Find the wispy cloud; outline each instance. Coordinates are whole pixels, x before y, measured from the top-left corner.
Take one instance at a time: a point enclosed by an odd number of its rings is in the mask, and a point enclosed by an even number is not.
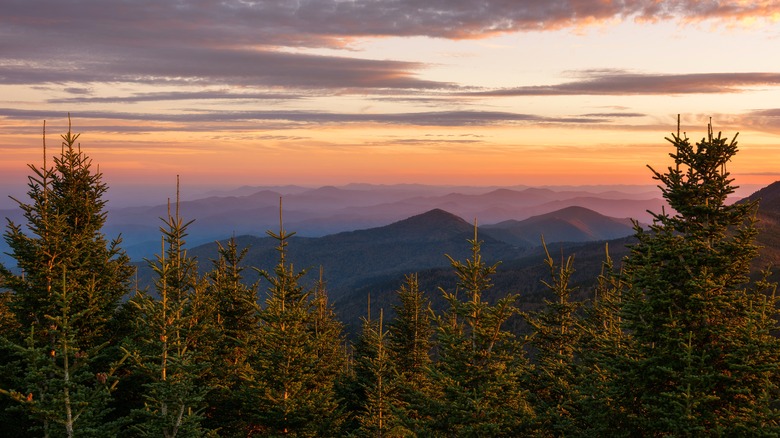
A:
[[[780,73],[753,72],[749,73],[710,73],[676,74],[646,74],[615,71],[598,71],[594,72],[583,72],[584,79],[554,85],[528,86],[459,93],[468,96],[545,96],[556,95],[560,96],[571,95],[651,95],[733,93],[746,91],[750,87],[773,87],[780,86]]]
[[[582,117],[546,117],[538,115],[491,111],[448,111],[368,114],[364,113],[340,113],[309,111],[206,111],[194,113],[167,114],[163,113],[137,113],[102,111],[79,111],[79,119],[94,119],[155,122],[181,124],[181,125],[163,125],[147,128],[151,130],[201,130],[218,129],[220,123],[250,122],[283,122],[294,123],[296,128],[303,124],[324,124],[369,123],[395,125],[424,126],[486,126],[502,123],[533,123],[537,124],[568,123],[590,124],[604,122],[602,118]],[[62,115],[52,111],[0,108],[0,117],[11,119],[36,121],[46,119],[58,118]],[[246,129],[257,129],[259,125],[252,123]],[[240,126],[230,124],[230,129],[240,129]],[[128,127],[134,130],[138,128]],[[118,129],[122,127],[112,127]]]
[[[335,45],[343,43],[343,39],[356,36],[427,36],[449,38],[475,38],[499,32],[550,29],[586,25],[597,21],[622,19],[697,21],[716,19],[764,19],[780,12],[780,5],[771,0],[723,0],[711,1],[689,0],[634,0],[630,1],[572,0],[352,0],[261,0],[252,2],[236,0],[217,1],[213,0],[167,2],[140,0],[129,2],[114,0],[77,0],[66,2],[55,0],[5,0],[4,5],[4,21],[18,31],[33,27],[45,30],[38,38],[49,38],[58,34],[72,34],[76,44],[92,41],[98,36],[109,45],[134,41],[155,41],[162,44],[173,42],[180,45],[227,47],[258,44],[283,46],[320,45]]]
[[[231,50],[187,47],[177,48],[161,48],[152,46],[144,49],[126,48],[122,55],[110,55],[65,63],[54,60],[39,59],[26,62],[0,62],[0,84],[11,84],[125,82],[155,84],[204,85],[228,85],[258,87],[273,87],[284,86],[304,88],[446,88],[451,84],[415,79],[413,71],[424,67],[419,63],[385,60],[372,60],[344,57],[299,54],[262,50]]]
[[[303,98],[303,93],[294,93],[252,92],[244,93],[225,90],[215,90],[184,92],[164,92],[134,93],[127,96],[112,96],[106,97],[88,96],[89,92],[73,92],[66,88],[66,91],[73,93],[82,95],[78,97],[72,97],[52,99],[47,99],[47,103],[126,103],[187,100],[229,100],[233,101],[250,100],[291,100]]]
[[[127,82],[154,83],[188,83],[255,86],[390,88],[430,89],[452,85],[415,78],[423,64],[342,56],[317,56],[283,50],[302,47],[342,47],[355,37],[422,36],[445,38],[478,38],[502,32],[542,30],[585,25],[604,20],[697,20],[778,17],[780,6],[774,1],[672,1],[646,0],[624,1],[583,0],[358,0],[352,1],[330,0],[189,1],[49,0],[4,0],[0,18],[0,84]],[[623,83],[622,88],[637,88],[636,80],[647,79],[623,75],[552,87],[527,87],[514,92],[529,94],[573,93],[582,87],[587,92],[605,92]],[[682,91],[693,88],[694,77],[690,81],[675,88]],[[674,78],[662,85],[674,85]],[[708,90],[705,84],[697,88]]]

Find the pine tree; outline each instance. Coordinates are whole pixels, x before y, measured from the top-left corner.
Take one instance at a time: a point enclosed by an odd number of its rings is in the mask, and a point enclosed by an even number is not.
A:
[[[403,428],[409,431],[419,430],[425,421],[424,401],[431,390],[430,374],[433,328],[431,321],[432,310],[430,302],[419,288],[418,275],[406,275],[405,282],[398,291],[400,305],[393,306],[397,316],[391,321],[388,336],[388,356],[396,371],[394,384],[397,393],[394,414]]]
[[[530,343],[536,352],[536,366],[529,387],[531,394],[531,400],[536,410],[538,427],[546,434],[554,436],[569,436],[575,431],[574,408],[578,395],[576,389],[575,354],[578,350],[580,333],[576,312],[582,303],[571,301],[571,295],[573,290],[569,284],[571,276],[574,272],[573,256],[570,256],[558,267],[547,249],[546,244],[542,241],[546,256],[545,263],[550,270],[551,282],[543,282],[555,299],[544,298],[544,308],[540,311],[524,313],[524,317],[532,329]]]
[[[322,304],[313,299],[313,292],[298,284],[305,272],[296,272],[286,261],[288,239],[295,233],[286,233],[281,225],[279,233],[267,232],[270,236],[278,241],[279,261],[272,274],[261,270],[261,276],[270,283],[269,294],[261,313],[257,348],[248,382],[248,404],[253,407],[256,424],[254,431],[269,435],[287,434],[294,436],[306,436],[335,434],[341,417],[335,395],[336,375],[332,357],[317,355],[324,350],[333,351],[342,341],[341,335],[326,337],[321,316],[331,317],[321,313]]]
[[[225,247],[218,242],[218,258],[213,261],[212,271],[207,275],[208,279],[207,292],[217,311],[216,324],[218,335],[214,342],[213,359],[214,363],[206,377],[207,385],[213,389],[207,396],[209,408],[206,412],[206,420],[204,424],[211,429],[219,429],[221,436],[246,436],[250,423],[249,415],[240,396],[244,381],[242,377],[249,373],[251,358],[256,347],[258,326],[257,285],[247,286],[244,281],[242,262],[247,252],[246,248],[239,251],[235,238],[231,238]]]
[[[396,316],[390,324],[388,344],[389,353],[399,373],[404,374],[411,383],[418,384],[427,378],[427,368],[431,362],[431,356],[433,329],[430,318],[431,312],[430,302],[419,288],[418,278],[416,274],[406,276],[405,282],[398,291],[400,305],[393,306],[396,312]]]
[[[378,320],[371,320],[370,316],[362,319],[362,331],[354,350],[355,358],[354,370],[357,396],[360,401],[356,415],[359,426],[355,432],[355,436],[368,437],[389,437],[396,421],[393,415],[393,408],[395,391],[393,378],[394,368],[389,358],[387,346],[387,332],[383,326],[383,313],[380,309],[380,316]]]
[[[87,436],[97,434],[100,428],[110,432],[110,425],[103,422],[113,378],[113,363],[122,358],[108,356],[106,346],[116,343],[107,327],[114,316],[119,300],[126,292],[129,279],[133,272],[128,258],[119,247],[120,240],[107,241],[101,231],[106,219],[104,194],[108,190],[100,172],[92,170],[92,162],[82,150],[70,128],[64,136],[60,154],[54,157],[52,168],[47,165],[45,139],[43,167],[29,166],[33,173],[28,182],[30,205],[17,200],[27,222],[26,227],[9,221],[5,237],[21,274],[17,275],[4,266],[0,266],[4,287],[12,293],[9,305],[18,333],[3,332],[4,349],[12,354],[5,363],[6,381],[12,389],[3,391],[19,401],[30,417],[36,419],[44,435]]]
[[[27,232],[19,225],[10,221],[5,236],[18,267],[25,275],[15,275],[4,266],[1,271],[5,279],[5,287],[14,293],[12,306],[19,322],[26,327],[36,325],[39,339],[47,338],[47,325],[43,315],[59,312],[50,298],[62,280],[64,271],[68,272],[66,280],[74,290],[71,306],[85,313],[85,317],[76,328],[81,345],[95,345],[106,340],[105,324],[112,318],[120,299],[127,291],[128,282],[134,271],[125,253],[119,248],[120,240],[107,241],[101,231],[106,219],[104,195],[109,188],[102,181],[102,172],[93,172],[92,162],[76,142],[79,136],[69,130],[63,137],[62,150],[59,156],[55,156],[53,168],[47,168],[44,148],[44,165],[40,168],[30,165],[34,175],[29,177],[29,196],[33,204],[27,204],[17,200],[27,222]]]
[[[329,299],[324,278],[323,268],[320,267],[319,279],[316,283],[312,297],[313,303],[312,310],[314,334],[315,351],[320,363],[319,367],[322,374],[338,381],[347,365],[347,359],[345,351],[344,326],[338,319],[333,306]]]
[[[474,239],[469,241],[472,247],[472,258],[463,263],[449,258],[458,278],[458,290],[454,293],[443,292],[450,309],[437,319],[437,334],[439,359],[432,371],[434,394],[430,401],[429,415],[433,418],[431,426],[435,434],[467,436],[514,436],[525,433],[533,414],[521,383],[527,369],[521,346],[513,334],[502,328],[504,323],[519,310],[514,306],[517,296],[511,295],[497,300],[492,305],[484,296],[492,286],[491,276],[495,273],[497,265],[486,265],[482,259],[476,226]],[[462,302],[458,295],[459,290],[466,294],[466,300]]]
[[[710,126],[707,136],[694,146],[684,137],[672,134],[674,164],[664,174],[651,169],[674,214],[656,213],[649,232],[637,227],[637,244],[632,247],[624,268],[632,286],[624,295],[624,326],[632,335],[635,346],[619,376],[619,384],[640,403],[632,414],[636,421],[628,427],[648,435],[716,435],[737,436],[778,433],[778,417],[770,395],[776,391],[779,347],[777,339],[767,335],[776,325],[775,297],[762,294],[764,285],[749,282],[750,265],[757,254],[754,203],[727,204],[725,198],[735,190],[726,166],[737,151],[737,140],[714,136]]]
[[[211,319],[215,312],[215,306],[208,299],[204,283],[198,277],[196,260],[187,256],[184,246],[187,228],[192,222],[185,223],[179,215],[178,188],[177,184],[176,213],[172,215],[169,208],[165,226],[160,228],[163,235],[163,247],[155,261],[148,261],[155,274],[155,289],[159,297],[140,290],[131,302],[137,309],[136,327],[137,335],[132,341],[128,351],[132,353],[135,370],[148,380],[144,385],[144,407],[134,410],[135,423],[134,427],[141,435],[162,436],[166,438],[203,436],[208,433],[202,426],[205,397],[209,389],[201,384],[214,351],[208,349],[213,346],[214,329]]]
[[[629,353],[632,339],[624,332],[621,316],[623,293],[628,287],[622,272],[616,270],[607,246],[601,273],[598,277],[592,301],[584,310],[584,317],[579,325],[581,334],[576,364],[578,377],[575,391],[578,397],[574,400],[576,429],[573,435],[588,436],[630,436],[623,424],[632,422],[631,414],[634,401],[622,388],[615,384],[615,377],[630,363],[631,357]]]

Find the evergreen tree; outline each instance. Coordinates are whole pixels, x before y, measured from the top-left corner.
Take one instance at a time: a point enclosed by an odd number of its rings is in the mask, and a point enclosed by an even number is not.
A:
[[[429,412],[433,420],[431,426],[435,434],[466,436],[514,436],[528,432],[527,427],[533,414],[521,382],[528,369],[521,346],[513,334],[503,328],[504,322],[519,310],[514,305],[517,296],[511,295],[497,300],[492,305],[483,296],[492,286],[491,275],[495,273],[497,265],[487,265],[482,261],[476,226],[474,239],[468,241],[472,246],[472,258],[463,263],[449,258],[458,278],[458,288],[455,293],[442,292],[450,307],[445,316],[437,318],[437,334],[439,359],[432,371],[434,394],[430,401]],[[462,302],[458,295],[459,290],[466,294],[466,300]]]
[[[59,287],[66,270],[68,287],[73,289],[71,307],[86,315],[75,328],[82,346],[94,346],[106,340],[106,326],[114,314],[120,299],[127,291],[128,282],[134,272],[125,253],[119,247],[120,239],[107,241],[101,230],[106,220],[104,195],[109,188],[102,181],[102,173],[93,171],[92,162],[76,142],[79,136],[69,131],[63,137],[61,154],[53,159],[54,167],[47,167],[44,148],[44,165],[40,168],[30,165],[33,175],[29,177],[28,194],[33,203],[29,204],[16,200],[25,215],[27,232],[21,225],[9,222],[5,237],[21,275],[15,275],[3,265],[0,271],[5,279],[5,287],[15,294],[11,305],[18,321],[25,327],[35,326],[39,339],[47,339],[48,327],[44,315],[60,313],[51,298]]]
[[[156,276],[154,284],[158,297],[140,290],[131,301],[137,310],[136,327],[137,335],[132,341],[130,349],[133,355],[135,370],[148,380],[144,385],[144,407],[134,410],[135,423],[133,428],[143,436],[162,436],[166,438],[203,436],[208,432],[201,426],[205,404],[204,399],[209,388],[200,384],[214,352],[208,348],[213,346],[214,327],[211,318],[215,312],[215,306],[209,300],[203,283],[198,276],[196,260],[187,256],[184,246],[187,228],[192,222],[185,223],[179,215],[178,189],[175,215],[171,215],[170,208],[163,229],[163,248],[155,261],[148,261]]]
[[[387,346],[387,332],[383,327],[383,313],[380,309],[380,318],[373,321],[369,318],[362,318],[362,332],[355,347],[354,372],[356,384],[357,395],[361,402],[356,413],[359,427],[355,433],[356,436],[373,437],[385,437],[390,436],[395,423],[392,407],[394,403],[394,382],[392,378],[394,371],[393,366],[389,358]]]
[[[552,281],[543,283],[552,292],[554,299],[544,299],[545,306],[542,310],[523,314],[532,329],[530,343],[536,351],[536,366],[529,387],[531,394],[531,400],[536,410],[538,427],[546,433],[555,436],[569,436],[575,431],[574,416],[574,406],[578,395],[576,389],[575,353],[577,352],[580,334],[576,312],[582,303],[571,301],[572,289],[569,284],[570,278],[574,271],[573,264],[573,256],[569,256],[559,268],[548,252],[546,244],[542,241],[546,256],[545,263],[549,269]]]
[[[635,422],[627,426],[632,434],[690,436],[703,434],[737,436],[778,433],[777,412],[771,401],[776,390],[779,347],[777,339],[768,335],[776,326],[775,297],[762,294],[765,284],[751,284],[748,277],[751,263],[756,256],[755,202],[727,205],[725,198],[735,190],[726,166],[737,151],[737,141],[714,136],[710,126],[707,136],[694,146],[678,133],[668,140],[674,145],[673,164],[664,174],[651,169],[674,214],[656,213],[649,232],[637,227],[637,242],[624,266],[632,287],[624,295],[623,315],[625,328],[630,331],[635,345],[620,372],[618,384],[639,402],[631,417]]]
[[[419,384],[427,378],[427,369],[431,362],[432,337],[434,331],[430,320],[431,311],[430,302],[419,288],[417,274],[406,276],[405,282],[398,291],[400,305],[393,306],[396,312],[396,316],[390,324],[388,344],[389,354],[399,373],[404,374],[409,381],[415,384]]]
[[[347,369],[346,341],[344,337],[344,327],[337,317],[333,305],[329,300],[325,282],[323,276],[323,268],[320,268],[319,278],[314,288],[312,309],[313,315],[315,352],[319,360],[320,373],[334,379],[334,387]]]
[[[92,170],[92,161],[82,152],[76,136],[69,130],[63,139],[60,155],[54,157],[52,167],[48,167],[44,136],[44,162],[42,167],[29,166],[33,173],[28,182],[30,204],[16,200],[22,210],[27,223],[24,227],[9,221],[5,237],[21,274],[17,275],[5,266],[0,266],[0,273],[6,289],[11,292],[9,306],[12,316],[8,323],[18,327],[18,332],[5,331],[2,335],[5,353],[4,384],[13,389],[3,391],[19,401],[31,418],[36,418],[44,436],[88,436],[111,431],[101,419],[106,412],[113,371],[112,363],[122,358],[107,356],[105,345],[116,342],[108,328],[133,271],[128,258],[119,247],[120,239],[108,242],[101,231],[106,219],[104,194],[108,190],[100,172]]]
[[[424,401],[431,390],[430,374],[433,328],[431,321],[432,312],[430,302],[419,288],[417,274],[406,276],[405,282],[398,291],[400,305],[395,305],[396,316],[391,322],[388,335],[388,352],[389,358],[395,369],[396,401],[394,407],[394,415],[407,431],[419,430],[428,419],[425,419]]]
[[[13,298],[11,291],[3,291],[2,277],[0,277],[0,336],[5,337],[11,336],[12,333],[18,332],[20,327],[10,306]]]
[[[632,338],[623,331],[621,315],[623,291],[627,289],[624,275],[615,269],[607,247],[606,254],[601,273],[598,277],[592,301],[584,310],[584,317],[580,323],[580,337],[576,367],[577,381],[575,391],[578,397],[573,400],[575,404],[575,435],[586,436],[630,436],[624,425],[631,422],[634,400],[624,390],[614,383],[615,377],[629,364]]]
[[[18,384],[18,378],[22,373],[20,368],[22,364],[16,355],[13,341],[9,343],[9,339],[17,339],[20,328],[10,307],[13,296],[10,291],[0,291],[0,391],[5,388],[12,388]],[[24,411],[17,401],[10,398],[0,396],[0,435],[15,436],[22,436],[30,427]],[[2,276],[0,276],[0,290],[2,290]]]
[[[312,291],[305,288],[298,283],[306,272],[296,272],[286,259],[288,240],[294,233],[286,233],[282,227],[278,233],[268,232],[278,243],[279,261],[272,274],[261,270],[261,276],[270,282],[269,295],[261,312],[257,348],[248,382],[249,402],[254,409],[255,425],[254,431],[269,435],[311,436],[336,434],[341,415],[335,395],[336,372],[332,357],[317,355],[324,350],[333,351],[342,341],[341,335],[335,336],[327,331],[322,331],[324,320],[319,316],[331,317],[319,311],[324,307],[314,299]]]
[[[221,436],[245,436],[250,426],[249,414],[243,406],[243,402],[240,396],[244,381],[242,377],[247,375],[257,339],[258,322],[257,291],[256,283],[250,286],[244,284],[243,268],[241,264],[247,252],[246,248],[239,251],[235,239],[231,238],[225,247],[218,243],[218,259],[213,261],[212,271],[207,276],[209,280],[207,292],[217,311],[216,324],[218,335],[215,341],[212,361],[213,365],[206,377],[206,382],[212,390],[207,397],[209,408],[206,413],[206,420],[204,424],[213,429],[219,429]]]

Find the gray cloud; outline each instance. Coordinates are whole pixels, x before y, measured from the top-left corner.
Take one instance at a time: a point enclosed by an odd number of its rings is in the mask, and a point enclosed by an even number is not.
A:
[[[576,26],[598,20],[627,19],[692,21],[723,18],[733,20],[745,17],[769,17],[780,9],[776,2],[728,0],[703,1],[697,0],[629,0],[625,1],[581,0],[360,0],[263,0],[255,1],[225,0],[204,0],[176,1],[136,0],[129,2],[114,0],[78,0],[65,2],[58,0],[4,0],[4,23],[18,29],[39,28],[42,38],[65,34],[74,42],[82,43],[100,37],[108,44],[133,41],[155,41],[160,44],[187,42],[195,46],[280,45],[332,45],[340,43],[340,39],[355,36],[426,36],[450,38],[478,37],[498,32],[535,30]]]
[[[745,87],[768,86],[780,86],[780,73],[755,72],[751,73],[712,73],[690,74],[642,74],[614,71],[584,72],[586,78],[579,80],[550,86],[526,86],[493,90],[459,93],[465,96],[527,96],[602,95],[645,95],[668,94],[697,94],[739,92],[744,91]]]
[[[732,118],[731,122],[733,124],[741,129],[752,129],[759,130],[776,134],[780,134],[780,108],[774,108],[770,109],[764,109],[751,111],[743,115],[740,115]]]
[[[610,19],[699,20],[723,17],[733,20],[743,16],[767,17],[780,11],[775,2],[638,0],[620,1],[586,0],[295,0],[232,0],[130,1],[108,0],[4,0],[0,17],[0,83],[11,84],[116,82],[187,83],[257,86],[388,88],[442,88],[450,85],[418,80],[413,73],[425,66],[420,64],[329,56],[317,56],[279,51],[289,47],[343,47],[352,37],[379,36],[423,36],[449,38],[476,38],[500,32],[554,29]],[[525,89],[525,93],[545,93],[545,88]],[[597,81],[585,85],[592,90],[600,85]]]
[[[507,112],[483,111],[451,111],[380,114],[359,114],[306,111],[208,111],[180,114],[165,114],[83,111],[73,116],[82,119],[95,119],[158,122],[180,124],[180,126],[162,126],[152,127],[146,130],[177,130],[198,131],[219,129],[221,123],[231,123],[230,130],[242,129],[235,122],[254,122],[258,121],[283,122],[298,127],[302,124],[329,124],[370,123],[423,126],[480,126],[510,123],[579,123],[583,124],[602,123],[603,119],[580,117],[557,118]],[[11,119],[36,121],[61,118],[63,113],[49,111],[0,108],[0,117]],[[258,123],[246,124],[246,129],[259,129]],[[110,128],[122,130],[121,126]],[[95,130],[104,130],[97,125]]]
[[[262,93],[252,92],[248,93],[232,92],[224,90],[210,90],[206,91],[182,92],[164,92],[138,93],[127,96],[95,97],[93,96],[73,97],[54,99],[48,99],[47,103],[128,103],[162,101],[193,100],[229,100],[233,101],[246,100],[288,100],[301,98],[303,94],[283,93],[276,93],[268,92]]]
[[[313,88],[447,88],[450,84],[415,79],[411,71],[424,67],[418,63],[285,53],[284,52],[201,48],[127,48],[119,55],[108,55],[104,57],[67,63],[53,61],[0,63],[0,83],[9,84],[128,82],[159,84],[230,85],[264,87],[282,86]]]

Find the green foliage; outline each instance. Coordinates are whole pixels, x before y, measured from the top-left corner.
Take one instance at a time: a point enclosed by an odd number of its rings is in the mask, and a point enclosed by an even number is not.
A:
[[[406,281],[398,291],[400,305],[393,306],[397,317],[390,323],[388,345],[389,354],[399,373],[404,374],[409,381],[419,383],[426,378],[426,371],[431,362],[431,354],[433,330],[430,318],[431,313],[430,302],[419,288],[417,274],[406,275]]]
[[[554,300],[544,299],[544,310],[523,314],[533,331],[529,341],[536,353],[536,366],[529,384],[532,402],[536,408],[538,428],[554,435],[567,436],[574,432],[574,405],[578,397],[576,386],[575,355],[579,349],[580,332],[576,312],[582,303],[570,301],[573,290],[569,285],[570,277],[574,271],[573,256],[569,257],[558,267],[542,241],[546,256],[545,263],[550,270],[551,282],[543,282],[553,295]]]
[[[231,237],[226,247],[218,243],[218,259],[212,261],[213,265],[212,271],[208,273],[207,293],[210,301],[214,304],[216,312],[215,325],[217,332],[210,360],[212,365],[205,377],[204,384],[211,388],[206,399],[209,408],[205,413],[206,419],[204,424],[219,431],[221,436],[245,436],[250,426],[249,414],[243,405],[240,395],[244,382],[243,377],[250,371],[250,362],[257,342],[259,317],[256,300],[257,292],[256,284],[248,286],[244,283],[242,262],[247,250],[239,251],[235,239]]]
[[[4,379],[2,391],[20,403],[16,406],[37,422],[35,427],[48,436],[94,436],[102,430],[109,434],[112,426],[103,421],[114,380],[112,363],[122,358],[107,356],[105,346],[113,340],[108,327],[133,271],[124,252],[119,247],[119,239],[107,242],[101,231],[106,219],[103,196],[107,189],[100,172],[93,172],[90,160],[76,143],[78,136],[69,132],[62,137],[62,148],[52,167],[47,167],[44,145],[44,167],[29,166],[33,173],[28,182],[30,205],[17,200],[27,222],[24,227],[9,221],[4,237],[22,274],[17,275],[0,265],[0,275],[8,292],[7,317],[3,317],[2,348],[8,354],[3,361]]]
[[[159,298],[140,290],[130,302],[137,308],[136,335],[130,344],[135,371],[148,378],[143,387],[144,406],[133,411],[135,419],[133,427],[139,436],[190,437],[205,436],[207,431],[201,426],[205,404],[204,400],[209,388],[200,384],[212,357],[213,340],[215,335],[212,318],[215,308],[205,291],[205,285],[198,277],[196,260],[187,256],[184,247],[187,227],[191,222],[184,223],[179,214],[177,192],[176,214],[171,216],[170,209],[163,229],[163,249],[154,262],[148,261],[156,275],[155,288]]]
[[[740,435],[746,432],[777,433],[777,412],[770,406],[768,394],[776,390],[778,344],[776,339],[760,335],[775,327],[776,310],[774,297],[768,298],[762,293],[766,286],[754,287],[749,284],[750,263],[757,255],[754,219],[756,203],[726,204],[726,197],[735,190],[725,166],[737,151],[737,143],[713,134],[710,127],[709,135],[694,146],[685,138],[675,135],[669,141],[675,146],[674,164],[663,174],[653,170],[654,178],[661,182],[662,194],[676,213],[658,213],[648,233],[637,226],[637,240],[624,268],[632,286],[624,296],[623,316],[624,326],[632,334],[634,347],[617,383],[639,401],[638,406],[632,406],[630,430],[651,434],[689,435],[708,434]],[[761,365],[755,362],[756,355],[762,358]]]
[[[363,317],[363,329],[354,349],[354,373],[355,379],[354,390],[360,402],[354,409],[359,426],[353,435],[366,437],[381,436],[387,436],[396,422],[392,408],[395,402],[395,382],[393,378],[394,368],[389,356],[387,346],[388,333],[383,326],[383,313],[380,309],[380,316],[378,320]]]
[[[428,419],[425,410],[425,400],[431,392],[430,368],[432,364],[431,353],[433,346],[432,340],[434,329],[431,320],[432,311],[430,302],[419,287],[417,274],[407,275],[404,283],[397,292],[400,304],[395,306],[396,317],[390,323],[387,346],[389,358],[395,369],[395,381],[396,399],[394,405],[394,415],[399,424],[398,429],[413,430],[420,430]]]
[[[631,338],[624,332],[620,315],[624,291],[628,288],[623,274],[615,268],[607,246],[606,256],[594,292],[594,296],[590,305],[584,307],[584,316],[579,323],[580,336],[575,365],[577,379],[574,391],[578,396],[572,400],[575,406],[575,435],[596,436],[627,436],[623,423],[632,421],[633,406],[634,400],[631,395],[626,395],[631,389],[615,386],[616,376],[629,365],[632,359],[629,353]]]
[[[133,270],[126,255],[119,247],[120,240],[107,241],[100,231],[106,220],[104,195],[107,189],[100,172],[92,172],[91,161],[76,144],[77,136],[69,132],[63,136],[62,153],[54,158],[53,168],[29,166],[33,173],[29,178],[29,194],[32,204],[17,201],[27,221],[25,233],[22,226],[9,222],[5,237],[19,268],[25,275],[14,275],[4,267],[0,268],[5,280],[5,287],[14,292],[13,308],[18,321],[26,327],[34,325],[40,339],[47,338],[48,328],[44,315],[60,313],[51,299],[56,284],[61,282],[66,271],[67,288],[71,291],[72,307],[86,313],[84,318],[74,326],[83,345],[94,345],[105,340],[105,326],[112,316],[120,298],[124,295]]]
[[[104,345],[87,348],[81,348],[76,328],[88,312],[76,312],[71,305],[71,296],[64,277],[61,290],[50,298],[60,310],[59,315],[45,315],[48,323],[50,341],[44,345],[36,341],[35,328],[31,328],[24,344],[20,345],[6,342],[5,346],[16,354],[24,371],[17,384],[22,386],[18,390],[2,391],[21,404],[30,416],[40,421],[34,428],[42,431],[45,436],[103,436],[115,434],[117,425],[103,422],[102,418],[106,413],[111,390],[116,383],[113,367],[106,372],[93,373],[95,359],[100,355]]]
[[[343,359],[335,355],[342,340],[340,325],[335,323],[323,295],[317,295],[298,284],[305,272],[295,272],[292,266],[286,263],[287,240],[292,234],[281,229],[278,234],[268,231],[269,235],[278,241],[279,261],[272,274],[261,270],[261,276],[270,283],[269,295],[261,312],[257,347],[252,364],[252,369],[247,381],[248,402],[254,409],[255,425],[253,430],[269,435],[312,436],[335,434],[341,418],[335,394],[335,384]]]
[[[430,402],[429,414],[432,418],[431,428],[435,434],[466,436],[516,436],[525,431],[533,415],[526,392],[521,385],[527,367],[521,346],[513,334],[501,328],[507,319],[518,311],[514,304],[516,296],[511,295],[500,299],[492,305],[482,297],[492,286],[490,276],[495,272],[497,265],[486,265],[482,260],[475,227],[474,239],[469,241],[472,247],[472,257],[464,263],[450,259],[458,277],[458,288],[454,294],[442,291],[451,308],[443,315],[436,318],[439,359],[432,370],[434,392]],[[462,301],[458,296],[459,291],[465,293],[467,299]]]

